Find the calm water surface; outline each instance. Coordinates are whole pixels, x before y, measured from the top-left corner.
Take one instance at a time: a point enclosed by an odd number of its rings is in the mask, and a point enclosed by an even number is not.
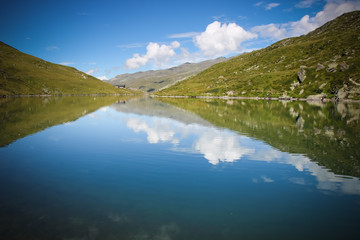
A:
[[[36,98],[4,100],[0,103],[0,239],[65,239],[69,240],[118,239],[141,240],[208,239],[358,239],[360,222],[360,161],[359,126],[360,106],[356,104],[326,104],[299,102],[236,101],[185,99],[162,99],[158,101],[151,99],[69,98]]]

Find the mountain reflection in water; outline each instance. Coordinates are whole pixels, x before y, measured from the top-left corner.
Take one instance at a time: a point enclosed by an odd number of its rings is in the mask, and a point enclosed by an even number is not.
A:
[[[225,100],[128,98],[98,97],[34,98],[1,99],[0,104],[0,195],[0,239],[52,239],[56,240],[95,239],[161,240],[196,239],[216,240],[225,239],[357,239],[360,209],[359,118],[359,104],[344,104],[294,102]]]
[[[222,162],[232,162],[239,161],[245,154],[247,160],[252,160],[293,165],[299,171],[309,171],[318,181],[317,188],[322,190],[339,191],[348,194],[360,194],[360,183],[358,178],[349,176],[343,177],[320,165],[308,156],[306,151],[292,154],[281,151],[269,145],[265,145],[257,139],[242,135],[224,128],[218,128],[205,120],[199,119],[193,120],[200,123],[191,123],[182,112],[177,115],[182,118],[177,120],[174,113],[182,109],[173,108],[172,116],[153,117],[149,118],[145,110],[143,115],[134,115],[123,120],[127,127],[138,133],[145,133],[150,144],[165,142],[171,143],[174,151],[200,152],[210,164],[216,165]],[[270,133],[276,131],[281,136],[289,127],[292,138],[311,137],[306,135],[309,131],[304,119],[293,107],[298,107],[308,122],[315,119],[310,118],[316,118],[305,111],[303,107],[309,108],[319,116],[334,114],[338,122],[331,122],[337,127],[336,131],[340,133],[336,135],[333,125],[325,126],[317,126],[323,129],[314,128],[314,134],[319,138],[328,137],[327,141],[338,143],[345,140],[348,144],[354,144],[352,151],[356,154],[359,150],[356,146],[358,139],[346,139],[350,136],[359,136],[351,131],[348,125],[352,123],[356,126],[359,120],[360,111],[356,105],[342,103],[331,107],[316,102],[310,103],[273,102],[237,101],[241,107],[238,112],[231,112],[232,118],[227,119],[228,109],[233,107],[236,101],[231,100],[229,108],[229,101],[210,101],[186,99],[177,102],[182,103],[186,102],[189,106],[193,107],[200,103],[206,105],[195,109],[195,114],[205,109],[207,115],[213,113],[228,123],[233,119],[239,128],[243,124],[248,127],[258,129],[262,127],[261,131]],[[281,125],[281,122],[274,122],[251,118],[252,122],[245,122],[242,118],[243,114],[249,115],[251,111],[258,112],[254,115],[267,115],[266,110],[270,110],[276,107],[283,111],[277,117],[283,121],[289,120],[280,118],[285,115],[287,110],[290,117],[294,119],[293,124]],[[162,105],[151,99],[141,100],[156,105],[157,112],[161,112],[161,109],[169,114],[165,109],[169,109],[168,105]],[[284,142],[282,148],[288,148],[309,150],[311,157],[313,153],[311,149],[301,146],[295,146],[287,147],[286,144],[292,144]],[[303,178],[289,178],[293,183],[303,185],[307,184]],[[127,103],[126,109],[135,109],[136,114],[141,114],[135,103]],[[182,141],[187,142],[189,138],[193,139],[191,146],[187,148],[183,146]],[[122,111],[122,106],[116,105],[111,106],[118,111]],[[254,179],[254,182],[261,181],[272,181],[266,178]],[[328,109],[339,112],[326,113]],[[318,142],[305,144],[310,147]],[[346,146],[343,151],[347,151],[350,146]],[[339,159],[346,163],[349,159]],[[337,118],[336,114],[341,114],[341,118]],[[207,107],[216,105],[214,109]],[[270,104],[269,109],[263,107]],[[229,123],[230,128],[235,123]],[[265,135],[264,140],[270,137]],[[244,109],[247,104],[251,106]],[[194,117],[189,112],[189,117]],[[341,149],[341,143],[337,150]],[[344,122],[342,126],[339,122]],[[356,157],[351,154],[351,158]],[[248,135],[253,133],[249,131]]]

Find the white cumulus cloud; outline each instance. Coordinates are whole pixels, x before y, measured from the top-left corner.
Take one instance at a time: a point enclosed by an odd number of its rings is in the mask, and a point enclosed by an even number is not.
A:
[[[140,56],[141,55],[137,54],[138,53],[134,54],[132,58],[126,60],[124,68],[127,69],[137,69],[147,64],[149,59],[145,56]]]
[[[241,45],[243,42],[258,37],[255,33],[248,32],[241,27],[234,23],[225,24],[215,21],[207,26],[206,30],[202,33],[194,38],[195,45],[199,47],[203,52],[207,56],[220,56],[225,55],[231,53],[239,52],[242,50]]]
[[[173,50],[180,47],[180,43],[176,41],[174,41],[169,45],[150,42],[147,46],[147,51],[145,55],[134,54],[132,58],[127,59],[124,65],[125,70],[126,69],[137,69],[147,64],[151,61],[157,66],[162,66],[169,62],[176,54],[177,53]]]

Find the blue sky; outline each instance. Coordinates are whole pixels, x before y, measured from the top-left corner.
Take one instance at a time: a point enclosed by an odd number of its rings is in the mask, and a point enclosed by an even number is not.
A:
[[[109,79],[119,74],[165,68],[188,62],[196,62],[221,56],[233,56],[248,51],[265,47],[281,39],[304,34],[346,12],[360,9],[360,0],[347,1],[341,0],[306,0],[236,1],[232,0],[180,1],[143,1],[113,1],[109,0],[95,1],[88,0],[84,1],[73,0],[69,1],[33,0],[24,1],[12,0],[3,0],[0,16],[0,40],[24,52],[54,63],[71,66],[102,79]]]

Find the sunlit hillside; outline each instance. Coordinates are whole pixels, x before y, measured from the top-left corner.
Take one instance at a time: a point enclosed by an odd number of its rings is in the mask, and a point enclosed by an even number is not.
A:
[[[82,94],[100,94],[129,93],[133,91],[123,89],[119,89],[92,76],[86,74],[74,68],[48,62],[39,58],[23,53],[9,46],[2,42],[0,42],[0,95],[45,95],[56,95],[73,94],[77,95]]]
[[[200,95],[215,96],[240,96],[281,97],[287,96],[299,98],[325,98],[360,99],[360,11],[354,11],[343,15],[306,35],[282,40],[266,48],[241,55],[224,62],[215,65],[195,76],[162,91],[159,95],[181,95],[196,96]]]

